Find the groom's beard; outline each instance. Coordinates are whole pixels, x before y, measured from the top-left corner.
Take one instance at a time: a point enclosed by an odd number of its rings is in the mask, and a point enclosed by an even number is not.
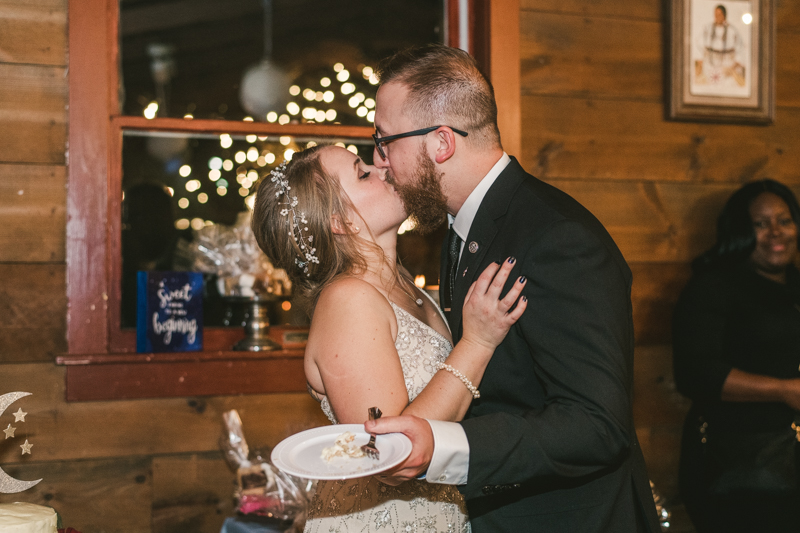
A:
[[[442,173],[437,173],[435,166],[423,149],[419,154],[415,173],[416,181],[403,185],[399,184],[391,173],[387,172],[386,179],[397,191],[407,212],[414,222],[416,231],[423,235],[431,233],[439,227],[445,219],[447,212],[447,201],[442,189],[441,180]]]

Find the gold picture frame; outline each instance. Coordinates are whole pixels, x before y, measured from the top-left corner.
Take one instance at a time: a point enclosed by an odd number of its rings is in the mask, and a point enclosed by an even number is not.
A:
[[[669,116],[673,120],[767,124],[774,122],[775,108],[775,67],[774,63],[775,35],[774,0],[671,0],[670,5]]]

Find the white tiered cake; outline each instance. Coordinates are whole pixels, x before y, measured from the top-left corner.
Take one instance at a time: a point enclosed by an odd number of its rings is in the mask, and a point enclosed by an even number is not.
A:
[[[52,508],[28,503],[16,502],[17,503],[0,504],[0,532],[5,533],[56,533],[57,529],[57,514]]]

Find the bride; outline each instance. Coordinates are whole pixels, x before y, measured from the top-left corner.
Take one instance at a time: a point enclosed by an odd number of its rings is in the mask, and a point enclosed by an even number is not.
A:
[[[369,408],[377,405],[386,416],[409,414],[428,419],[459,421],[467,411],[494,350],[526,308],[526,299],[518,299],[525,280],[518,279],[501,299],[501,291],[514,265],[508,261],[489,266],[472,286],[464,304],[464,336],[454,349],[444,316],[427,294],[416,287],[396,257],[397,230],[407,216],[402,200],[376,167],[366,165],[357,155],[337,146],[318,146],[295,154],[291,162],[280,165],[259,183],[251,224],[259,245],[276,266],[287,270],[296,287],[312,301],[313,313],[304,363],[309,390],[332,423],[364,423]],[[351,531],[469,531],[464,502],[455,487],[414,480],[392,488],[373,477],[344,481],[320,481],[308,513],[306,532]]]

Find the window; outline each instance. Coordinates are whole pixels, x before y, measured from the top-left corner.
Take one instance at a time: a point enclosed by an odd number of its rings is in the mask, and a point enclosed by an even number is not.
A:
[[[315,103],[325,103],[324,78],[329,77],[332,85],[338,66],[317,58],[321,54],[311,44],[305,52],[317,65],[306,69],[292,65],[290,59],[283,64],[289,75],[289,96],[298,97],[299,115],[280,101],[284,108],[259,108],[253,102],[248,109],[229,89],[226,95],[212,83],[223,69],[238,78],[243,64],[258,67],[266,56],[279,61],[285,52],[279,39],[292,39],[298,48],[304,36],[317,35],[333,22],[329,11],[354,2],[324,2],[325,8],[311,14],[310,2],[260,2],[256,0],[227,0],[221,3],[233,13],[227,19],[209,14],[217,3],[212,1],[163,0],[162,2],[123,0],[70,0],[70,134],[69,134],[69,193],[68,192],[67,265],[69,354],[58,361],[67,365],[67,399],[102,399],[100,398],[303,390],[301,348],[266,354],[231,352],[229,347],[244,334],[239,328],[209,328],[204,335],[205,352],[184,354],[132,354],[135,349],[134,332],[122,327],[122,194],[124,180],[135,173],[128,164],[137,162],[136,150],[147,150],[148,140],[173,139],[173,143],[218,144],[225,134],[246,153],[245,145],[257,146],[258,156],[278,152],[266,146],[288,136],[295,145],[321,139],[339,139],[368,150],[372,130],[368,119],[367,91],[352,113],[337,107],[336,119],[327,120],[330,107],[316,105],[302,120],[303,89],[312,89]],[[441,18],[441,32],[448,35],[448,44],[460,44],[468,24],[456,25],[460,13],[488,14],[488,2],[445,0],[446,16]],[[263,371],[280,375],[251,386],[228,378],[225,385],[201,382],[210,369],[234,368],[250,373],[256,360]],[[274,23],[271,56],[265,37],[270,33],[264,15],[270,3],[273,9],[273,22],[286,15],[307,16],[308,32]],[[194,42],[194,46],[204,46],[214,54],[212,63],[222,70],[209,69],[208,65],[191,64],[191,56],[182,57],[174,42]],[[492,23],[518,23],[518,2],[492,3]],[[488,63],[488,28],[472,29],[474,54]],[[369,88],[368,60],[343,67]],[[205,177],[203,186],[190,200],[200,204],[200,192],[206,193],[206,204],[216,192]],[[172,32],[174,42],[152,40],[149,47],[142,35]],[[188,10],[193,22],[192,28],[178,27],[175,16]],[[195,219],[214,220],[201,214],[176,218],[175,224],[199,224]],[[256,47],[235,32],[256,34],[265,45]],[[342,23],[350,34],[360,32],[356,16]],[[204,79],[214,87],[212,94],[193,92]],[[104,379],[115,383],[98,392],[84,391]],[[501,60],[513,66],[503,68],[518,80],[518,62]],[[233,56],[219,55],[226,40],[232,42]],[[232,188],[242,202],[245,198],[228,178],[228,195]],[[133,14],[119,27],[120,13]],[[392,44],[372,51],[381,57]],[[148,90],[141,80],[149,76],[153,82]],[[431,5],[431,1],[415,0],[414,5]],[[251,362],[250,370],[241,370],[243,362]],[[378,3],[365,1],[366,11]],[[204,33],[203,27],[214,26],[214,31]],[[153,114],[151,103],[160,105]],[[473,21],[489,20],[475,15]]]

